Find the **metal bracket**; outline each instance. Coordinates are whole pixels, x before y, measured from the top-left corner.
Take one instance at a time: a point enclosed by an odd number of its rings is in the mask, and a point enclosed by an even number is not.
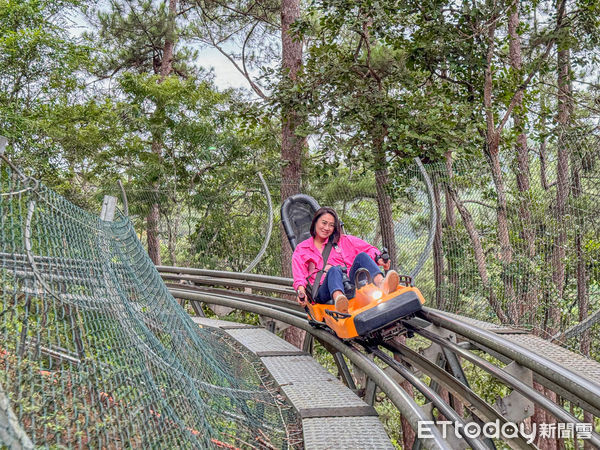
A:
[[[201,317],[206,317],[206,316],[203,311],[201,302],[197,302],[192,300],[190,300],[190,303],[196,315],[196,316]]]
[[[266,328],[269,332],[274,333],[276,332],[276,324],[274,320],[268,320],[266,323]]]
[[[364,397],[363,399],[368,405],[373,406],[375,403],[376,394],[377,390],[377,386],[375,382],[370,378],[367,378],[367,382],[366,384]]]
[[[534,414],[534,402],[528,399],[514,389],[510,394],[502,398],[497,398],[494,408],[511,422],[518,423]],[[514,361],[504,368],[504,370],[529,386],[533,387],[533,372],[529,369],[524,367]]]
[[[436,365],[443,368],[446,366],[447,361],[443,353],[439,352],[437,355],[435,362]],[[431,389],[433,389],[436,393],[440,394],[442,386],[436,381],[433,379],[431,379],[430,384]]]
[[[120,179],[118,181],[118,185],[120,189],[121,193],[122,201],[123,203],[124,215],[128,217],[129,215],[128,201],[125,189]]]
[[[314,340],[313,335],[307,332],[305,335],[303,342],[302,349],[305,352],[312,355],[313,354],[314,346]]]
[[[439,359],[439,355],[443,355],[445,360],[445,353],[440,345],[433,342],[427,347],[420,349],[419,353],[432,362],[438,364]],[[427,330],[436,334],[441,337],[450,341],[451,342],[456,343],[456,334],[448,330],[438,327],[434,325],[430,325]]]

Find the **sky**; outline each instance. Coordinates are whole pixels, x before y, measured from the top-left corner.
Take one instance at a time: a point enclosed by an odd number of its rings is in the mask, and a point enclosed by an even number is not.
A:
[[[219,89],[234,88],[239,88],[241,87],[249,89],[249,86],[247,81],[239,72],[228,59],[224,57],[218,50],[210,48],[203,48],[200,51],[198,60],[202,61],[202,66],[208,69],[212,68],[214,72],[215,76],[214,82]]]

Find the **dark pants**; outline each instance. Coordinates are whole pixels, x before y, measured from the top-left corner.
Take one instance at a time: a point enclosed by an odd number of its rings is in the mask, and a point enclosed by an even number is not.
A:
[[[332,266],[328,271],[325,278],[318,291],[315,301],[318,303],[327,303],[332,297],[333,292],[338,290],[344,293],[342,278],[343,274],[341,266]],[[378,274],[384,275],[383,274],[377,265],[367,253],[363,252],[357,255],[348,274],[350,280],[354,284],[354,277],[357,270],[361,268],[366,268],[373,279]]]

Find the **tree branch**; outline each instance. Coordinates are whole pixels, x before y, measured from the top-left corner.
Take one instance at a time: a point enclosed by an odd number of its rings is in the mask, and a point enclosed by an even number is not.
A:
[[[488,204],[485,203],[477,200],[462,200],[463,205],[464,204],[467,203],[471,203],[478,204],[485,207],[496,210],[496,206]]]
[[[440,72],[439,74],[434,68],[433,74],[446,81],[448,81],[454,84],[461,85],[465,86],[472,89],[473,88],[473,84],[466,81],[461,80],[457,80],[447,76]]]
[[[539,71],[541,64],[546,58],[550,52],[556,40],[555,36],[554,38],[550,39],[546,46],[544,53],[538,58],[538,60],[528,75],[527,79],[523,82],[515,92],[512,97],[508,107],[501,121],[496,129],[496,133],[500,133],[508,120],[518,102],[519,98],[519,94],[523,92],[528,86],[535,75]]]
[[[247,69],[245,52],[247,44],[255,28],[258,26],[259,22],[257,20],[247,35],[242,47],[242,56],[243,74],[256,94],[263,99],[266,99],[267,97],[262,90],[252,79]]]

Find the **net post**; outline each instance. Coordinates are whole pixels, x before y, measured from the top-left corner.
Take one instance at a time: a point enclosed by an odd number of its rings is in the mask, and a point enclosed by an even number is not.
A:
[[[105,195],[103,201],[103,203],[100,215],[101,220],[112,222],[114,218],[116,208],[116,204],[117,200],[116,197]]]
[[[118,185],[120,189],[123,204],[124,214],[125,216],[129,216],[128,201],[125,189],[120,179],[118,181]]]

